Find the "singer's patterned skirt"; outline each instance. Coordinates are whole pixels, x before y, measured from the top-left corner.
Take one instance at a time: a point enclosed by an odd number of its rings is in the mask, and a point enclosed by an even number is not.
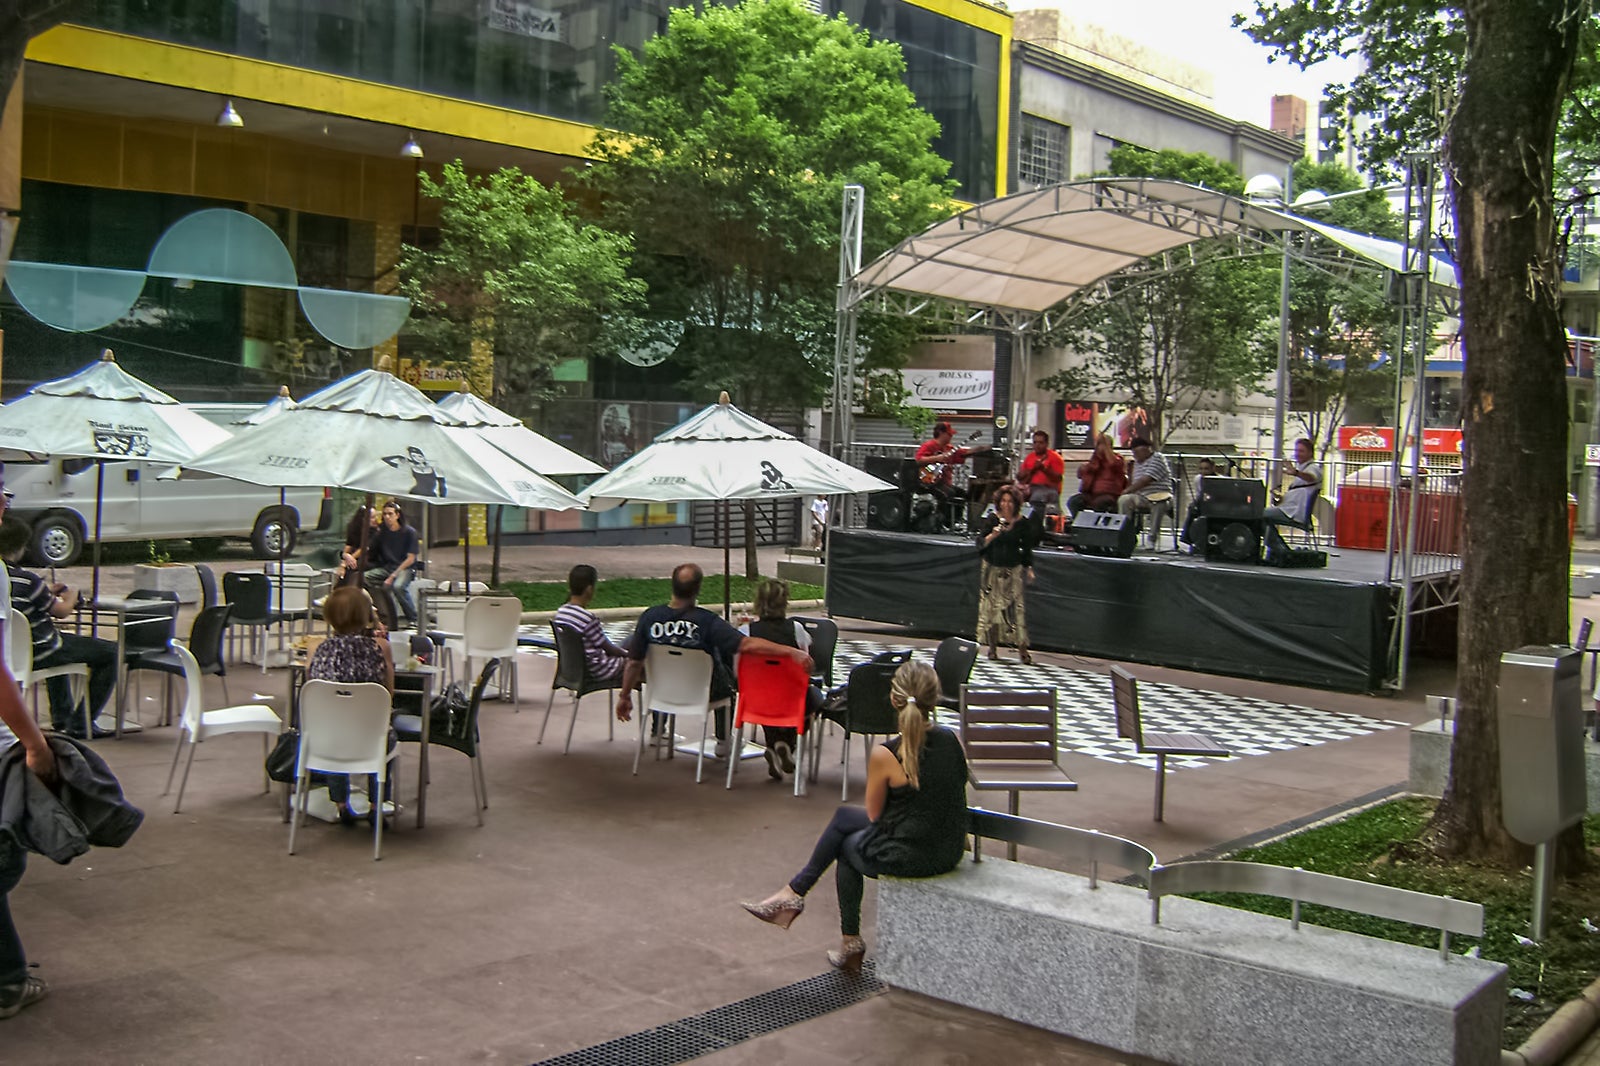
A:
[[[981,644],[994,640],[999,643],[1024,648],[1029,646],[1025,615],[1023,566],[1002,567],[981,561],[980,598],[977,636]]]

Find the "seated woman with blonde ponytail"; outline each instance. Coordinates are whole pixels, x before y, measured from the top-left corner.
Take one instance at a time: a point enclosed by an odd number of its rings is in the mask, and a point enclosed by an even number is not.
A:
[[[968,769],[962,747],[955,733],[931,722],[941,692],[937,675],[927,663],[907,662],[895,674],[890,702],[899,710],[899,735],[874,748],[868,763],[865,807],[840,806],[818,840],[809,862],[783,889],[759,903],[741,903],[754,917],[786,929],[804,909],[804,898],[830,865],[835,865],[842,938],[841,950],[828,952],[829,962],[842,969],[859,970],[866,949],[859,932],[865,876],[924,877],[946,873],[959,863],[965,846]]]

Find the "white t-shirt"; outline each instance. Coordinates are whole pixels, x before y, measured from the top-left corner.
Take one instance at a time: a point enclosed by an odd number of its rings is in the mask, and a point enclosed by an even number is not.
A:
[[[1298,462],[1292,464],[1295,471],[1311,475],[1315,479],[1310,481],[1295,478],[1285,491],[1281,509],[1298,523],[1305,524],[1310,518],[1315,501],[1320,492],[1322,477],[1322,468],[1319,463],[1312,461],[1303,464]]]
[[[814,523],[824,527],[828,524],[829,510],[829,503],[825,497],[819,496],[814,499],[810,509]]]

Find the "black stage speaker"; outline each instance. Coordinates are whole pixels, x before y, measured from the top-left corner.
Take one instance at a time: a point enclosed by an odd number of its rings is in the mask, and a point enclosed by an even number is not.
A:
[[[911,473],[909,482],[907,478],[907,467],[914,471],[916,465],[913,459],[896,456],[868,456],[863,459],[863,467],[866,473],[903,489],[911,489],[916,477],[915,473]]]
[[[1137,535],[1136,526],[1131,516],[1114,513],[1083,511],[1074,517],[1068,536],[1071,544],[1078,553],[1131,559]]]
[[[1199,515],[1214,520],[1256,520],[1262,517],[1266,504],[1266,487],[1262,481],[1255,479],[1208,476],[1201,478]]]
[[[909,493],[898,489],[868,494],[867,528],[891,531],[905,531],[907,527],[909,508]]]
[[[1193,543],[1199,547],[1207,561],[1223,560],[1232,562],[1257,563],[1261,558],[1265,523],[1260,520],[1234,520],[1197,517],[1192,528]]]

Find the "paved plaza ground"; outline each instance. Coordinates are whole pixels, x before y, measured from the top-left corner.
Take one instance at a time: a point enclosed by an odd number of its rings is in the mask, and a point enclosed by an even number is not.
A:
[[[466,760],[448,750],[435,753],[426,829],[416,830],[410,803],[374,864],[369,831],[309,821],[291,858],[276,795],[263,795],[257,739],[223,736],[200,748],[181,816],[160,795],[172,754],[173,730],[161,727],[98,745],[148,820],[124,850],[98,850],[63,868],[36,858],[10,902],[31,957],[54,988],[49,1000],[0,1025],[0,1060],[9,1063],[531,1063],[669,1023],[822,974],[838,928],[830,877],[812,894],[807,911],[787,934],[747,917],[736,901],[771,893],[797,869],[840,797],[839,736],[827,739],[820,781],[798,800],[749,761],[731,792],[723,788],[720,762],[697,787],[692,759],[649,760],[632,776],[632,725],[609,740],[603,695],[584,700],[570,754],[561,753],[567,703],[560,699],[543,746],[537,744],[554,659],[520,655],[521,710],[491,702],[481,719],[490,802],[484,828],[475,824]],[[982,665],[983,679],[1049,680],[1079,729],[1065,763],[1081,790],[1024,797],[1024,814],[1131,837],[1171,861],[1391,790],[1407,777],[1407,726],[1425,719],[1424,694],[1454,688],[1451,667],[1420,661],[1404,694],[1389,698],[1325,692],[1141,667],[1152,715],[1220,721],[1243,757],[1172,772],[1164,824],[1151,822],[1153,773],[1114,744],[1103,663],[1043,653],[1040,668]],[[932,1062],[1093,1063],[1130,1060],[984,1015],[893,992],[713,1053],[712,1063]],[[720,553],[672,547],[585,550],[518,547],[506,549],[506,577],[562,576],[573,562],[590,561],[612,576],[665,574],[681,558],[720,565]],[[237,664],[227,677],[231,698],[285,704],[286,673]],[[930,657],[933,642],[843,620],[844,658],[895,645]],[[155,722],[160,682],[144,682],[143,718]],[[416,785],[416,752],[408,748],[401,777],[407,798]],[[874,891],[868,889],[865,928],[871,953]],[[207,679],[208,707],[223,701],[217,679]],[[104,582],[114,592],[127,585],[117,569]],[[782,551],[762,553],[766,571]]]

